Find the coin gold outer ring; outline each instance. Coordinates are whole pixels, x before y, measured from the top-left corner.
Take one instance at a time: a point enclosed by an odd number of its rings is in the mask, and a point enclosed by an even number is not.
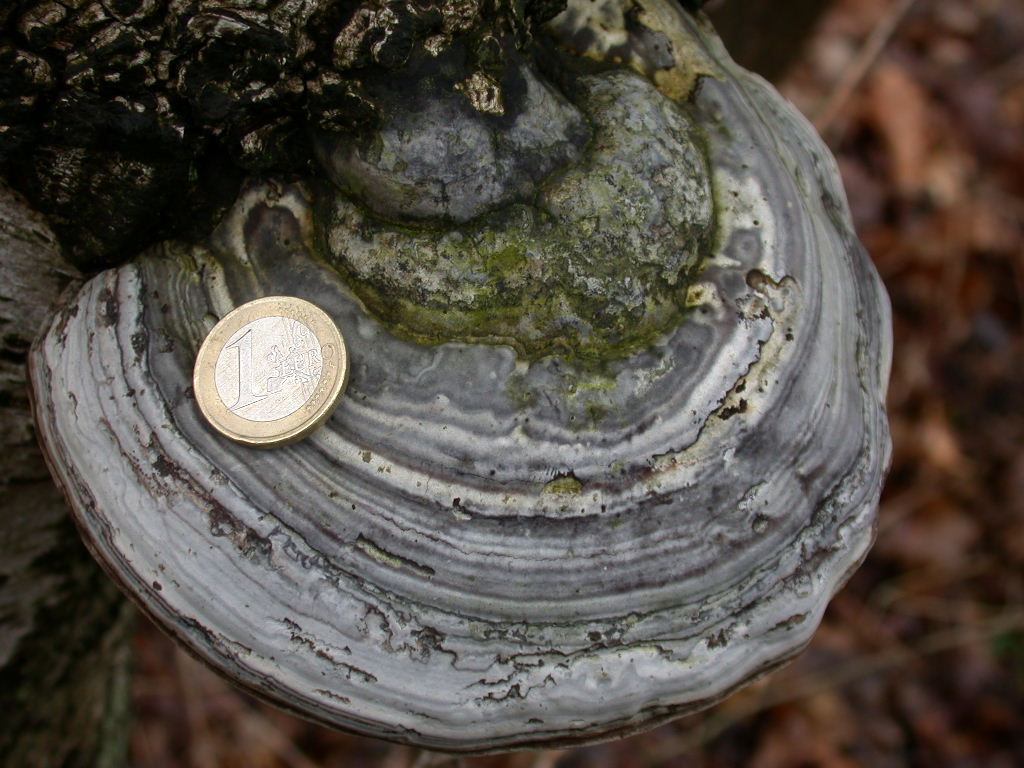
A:
[[[197,403],[202,414],[215,430],[231,440],[255,447],[270,448],[295,442],[307,436],[327,420],[343,394],[348,383],[349,365],[347,350],[341,333],[328,315],[312,303],[295,297],[272,296],[253,300],[232,310],[217,323],[200,346],[193,373],[193,385]],[[322,372],[315,391],[298,410],[277,420],[262,422],[245,419],[231,412],[221,399],[216,386],[215,374],[217,362],[222,349],[236,332],[251,322],[274,315],[297,320],[311,330],[321,344]]]

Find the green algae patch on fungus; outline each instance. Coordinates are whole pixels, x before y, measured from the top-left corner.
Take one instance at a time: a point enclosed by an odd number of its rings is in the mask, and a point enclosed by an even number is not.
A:
[[[385,221],[338,192],[320,206],[321,239],[327,259],[341,273],[367,308],[397,336],[426,345],[455,341],[509,345],[525,360],[555,355],[586,364],[618,359],[645,347],[678,324],[686,310],[686,292],[713,240],[714,205],[702,137],[684,108],[664,96],[647,79],[625,69],[580,77],[575,93],[576,102],[592,124],[593,138],[578,163],[544,180],[531,201],[510,204],[458,226],[416,226]]]

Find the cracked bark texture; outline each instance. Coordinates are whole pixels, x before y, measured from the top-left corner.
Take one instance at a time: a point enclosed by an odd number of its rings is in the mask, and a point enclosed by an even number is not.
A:
[[[55,237],[40,215],[32,211],[18,195],[0,185],[0,543],[0,713],[0,763],[19,768],[112,768],[125,765],[128,729],[128,639],[132,610],[90,557],[79,538],[62,495],[52,481],[35,440],[26,385],[25,359],[30,343],[43,324],[63,289],[77,280],[77,273],[63,260]]]
[[[14,0],[0,15],[0,171],[51,220],[71,259],[80,266],[116,264],[150,243],[175,235],[200,237],[233,199],[244,172],[306,173],[309,168],[309,133],[364,128],[386,116],[374,90],[380,85],[429,75],[458,84],[468,100],[480,103],[496,97],[509,85],[503,81],[507,61],[518,59],[531,42],[533,24],[550,18],[564,8],[564,0],[360,0],[64,0]]]

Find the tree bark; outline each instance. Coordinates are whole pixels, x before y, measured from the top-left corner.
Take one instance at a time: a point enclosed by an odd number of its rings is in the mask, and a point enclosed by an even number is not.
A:
[[[56,239],[44,221],[19,196],[0,185],[0,713],[0,763],[17,768],[119,768],[126,763],[128,736],[129,635],[134,612],[91,559],[78,536],[62,496],[51,479],[35,440],[26,383],[25,358],[31,339],[38,333],[63,289],[77,280],[77,273],[63,260]]]
[[[708,8],[708,13],[731,55],[739,64],[758,73],[772,81],[778,80],[801,54],[807,41],[820,19],[832,4],[831,0],[725,0]]]

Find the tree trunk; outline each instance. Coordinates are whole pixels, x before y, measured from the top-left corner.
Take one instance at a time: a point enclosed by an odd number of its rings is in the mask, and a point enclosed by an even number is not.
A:
[[[15,193],[0,185],[0,543],[0,713],[0,763],[17,768],[87,768],[125,766],[127,749],[129,635],[134,612],[96,565],[80,541],[61,494],[52,482],[34,437],[26,383],[25,358],[30,341],[42,327],[61,291],[78,276],[62,258],[57,241],[45,222]]]
[[[832,4],[830,0],[725,0],[708,8],[708,13],[731,55],[739,64],[758,73],[772,81],[778,80],[802,52],[806,43],[819,20]]]

